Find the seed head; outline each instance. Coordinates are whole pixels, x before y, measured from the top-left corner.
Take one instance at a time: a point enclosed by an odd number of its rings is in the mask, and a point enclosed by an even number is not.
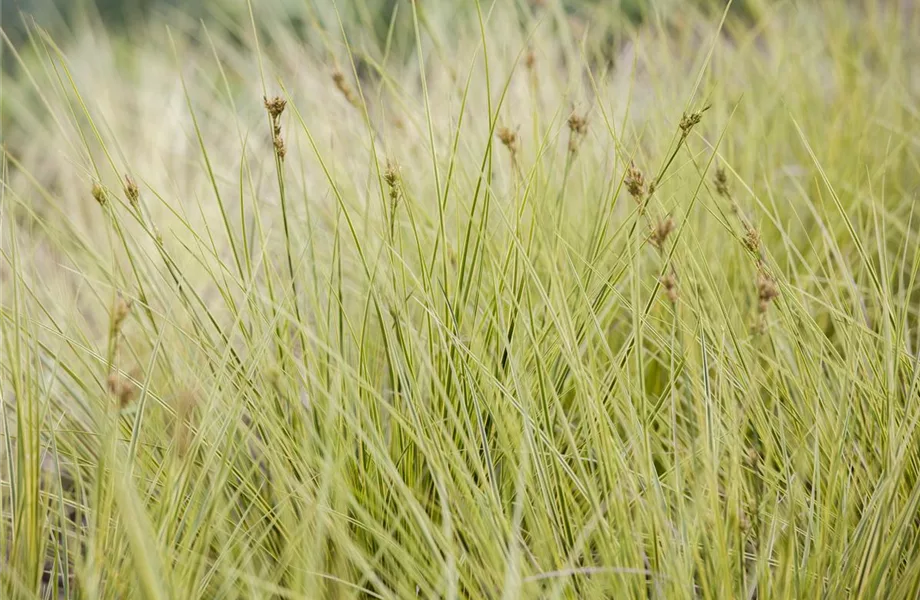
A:
[[[399,175],[399,165],[393,161],[388,160],[384,172],[383,177],[388,187],[393,188],[397,186]]]
[[[761,240],[759,232],[754,227],[748,227],[744,239],[744,245],[749,251],[756,254],[759,253]]]
[[[576,113],[572,113],[568,120],[568,125],[571,132],[578,135],[585,135],[587,132],[587,118]]]
[[[357,107],[359,104],[358,98],[354,91],[349,84],[343,72],[337,68],[332,71],[332,79],[337,88],[343,95],[350,104]]]
[[[516,132],[507,127],[501,126],[497,132],[497,137],[506,148],[507,146],[513,157],[518,152],[518,136]]]
[[[273,140],[273,144],[276,152],[279,158],[283,161],[286,155],[286,148],[285,143],[283,139],[280,134],[276,134]]]
[[[135,181],[129,175],[125,175],[125,180],[124,191],[127,198],[132,206],[137,207],[139,200],[139,189]]]
[[[699,124],[702,118],[702,112],[706,110],[706,107],[702,111],[690,113],[689,115],[685,113],[680,121],[679,126],[683,137],[686,138],[694,127]]]
[[[770,304],[775,298],[779,296],[779,289],[774,279],[768,274],[761,269],[758,273],[757,283],[759,303],[758,310],[761,314],[766,313]]]
[[[107,202],[107,195],[105,190],[98,182],[94,182],[92,188],[91,192],[94,199],[103,207]]]
[[[574,154],[578,149],[581,140],[587,133],[587,121],[586,117],[573,113],[568,120],[568,124],[570,131],[568,148],[569,152]]]
[[[631,163],[627,170],[625,181],[626,186],[629,193],[637,202],[640,202],[644,193],[645,184],[642,172],[636,167],[634,163]]]
[[[133,401],[136,391],[136,387],[130,379],[117,371],[113,371],[108,376],[106,381],[108,390],[118,402],[119,408],[125,408]]]
[[[668,217],[662,220],[659,220],[652,233],[651,237],[651,241],[654,247],[658,248],[662,248],[668,237],[671,234],[675,227],[675,223],[671,217]]]
[[[131,311],[132,305],[132,301],[119,293],[116,298],[112,311],[112,316],[113,330],[117,332]]]
[[[536,61],[536,57],[535,53],[532,49],[527,52],[525,56],[524,63],[528,70],[533,70]]]
[[[671,304],[676,304],[679,298],[676,275],[672,271],[661,277],[660,281],[665,291],[667,297]]]
[[[264,101],[265,107],[273,121],[277,121],[284,111],[286,106],[286,100],[279,96],[276,96],[270,99],[265,96]]]
[[[388,160],[383,174],[383,178],[389,190],[389,194],[391,201],[395,204],[398,199],[400,194],[399,185],[399,166],[395,161]]]
[[[270,99],[264,98],[265,107],[271,117],[272,125],[272,139],[275,152],[279,159],[283,161],[286,155],[286,147],[281,134],[282,130],[280,118],[286,107],[286,100],[279,96]]]
[[[719,195],[727,198],[729,197],[729,193],[727,181],[727,176],[724,169],[721,167],[717,167],[714,178],[716,190]]]

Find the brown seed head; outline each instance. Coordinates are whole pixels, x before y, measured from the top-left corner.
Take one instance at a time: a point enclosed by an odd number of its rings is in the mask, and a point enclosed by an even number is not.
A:
[[[507,127],[501,126],[497,132],[497,136],[503,145],[508,148],[512,155],[516,154],[518,149],[518,137],[516,132]]]
[[[117,371],[114,371],[108,375],[106,382],[108,390],[117,401],[120,408],[125,408],[133,401],[136,391],[136,387],[132,381],[126,376]]]
[[[576,113],[572,113],[568,120],[568,125],[572,134],[583,135],[587,134],[587,118]]]
[[[391,189],[397,186],[399,174],[399,165],[395,162],[388,159],[383,176],[384,180]]]
[[[266,97],[264,100],[265,107],[272,119],[276,120],[281,116],[285,109],[286,105],[286,100],[279,96],[276,96],[270,99]]]
[[[107,202],[107,195],[105,189],[98,183],[94,181],[91,192],[94,199],[103,207]]]
[[[717,167],[714,178],[716,190],[718,194],[724,197],[729,197],[729,193],[727,181],[727,176],[725,170],[721,167]]]
[[[769,305],[775,298],[779,296],[779,289],[774,279],[768,274],[762,270],[758,271],[757,285],[759,302],[758,307],[759,313],[764,313],[768,310]]]
[[[587,133],[587,119],[583,116],[573,113],[568,120],[568,124],[570,131],[568,147],[569,152],[574,154],[578,150],[581,140]]]
[[[676,276],[673,271],[661,277],[660,281],[665,291],[667,298],[672,304],[676,304],[679,298]]]
[[[339,69],[337,68],[332,71],[332,79],[337,88],[343,95],[350,104],[357,107],[359,104],[358,98],[348,82],[344,73]]]
[[[525,56],[524,63],[528,70],[533,70],[536,60],[536,56],[534,50],[530,49]]]
[[[277,154],[279,158],[283,161],[286,155],[286,148],[285,143],[283,139],[280,135],[275,135],[273,142],[274,147]]]
[[[688,115],[684,114],[679,124],[679,127],[682,133],[683,137],[687,137],[692,129],[698,124],[699,124],[702,118],[702,111],[698,112],[694,112]]]
[[[389,195],[394,204],[398,198],[400,193],[399,188],[399,165],[394,161],[388,160],[383,174],[383,178],[389,189]]]
[[[130,313],[132,308],[132,301],[126,298],[119,293],[116,298],[112,311],[113,330],[118,331],[123,323]]]
[[[636,167],[634,163],[631,163],[627,170],[625,181],[626,186],[629,193],[637,202],[641,201],[644,191],[645,184],[642,172]]]
[[[756,254],[759,253],[761,241],[760,235],[758,231],[752,227],[748,227],[744,239],[744,245],[749,251]]]
[[[139,200],[139,189],[136,183],[129,175],[125,175],[125,184],[124,189],[126,197],[132,206],[137,207]]]
[[[658,248],[662,248],[666,240],[675,228],[675,224],[672,218],[670,216],[662,220],[659,220],[652,233],[651,238],[652,245]]]

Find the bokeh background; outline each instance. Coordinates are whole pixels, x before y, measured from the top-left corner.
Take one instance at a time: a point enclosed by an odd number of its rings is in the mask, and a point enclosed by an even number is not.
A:
[[[23,35],[22,15],[34,17],[44,26],[54,30],[55,34],[62,35],[78,21],[89,15],[102,21],[111,29],[124,31],[133,21],[155,19],[180,7],[183,14],[193,18],[232,16],[246,10],[246,0],[1,0],[3,27],[11,38],[21,40]],[[624,25],[637,25],[658,13],[680,10],[721,11],[726,3],[722,0],[563,0],[560,4],[569,16],[584,23],[607,23],[619,21]],[[361,21],[374,20],[379,35],[385,35],[389,18],[396,4],[408,0],[339,0],[338,9],[345,15],[359,16]],[[315,12],[326,12],[334,3],[330,0],[270,0],[258,3],[260,12],[271,11],[287,11],[291,14],[302,14],[305,3]],[[471,13],[475,4],[470,0],[427,0],[426,4],[442,12]],[[763,12],[769,5],[763,0],[734,0],[731,10],[734,15],[752,17]],[[518,4],[523,10],[529,6],[547,4],[546,0],[500,0]]]

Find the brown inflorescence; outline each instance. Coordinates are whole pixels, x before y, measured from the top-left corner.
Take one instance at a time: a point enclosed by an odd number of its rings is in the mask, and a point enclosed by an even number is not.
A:
[[[530,49],[525,56],[524,61],[525,66],[527,69],[532,71],[535,65],[536,61],[536,56],[534,50]]]
[[[360,105],[358,97],[348,82],[344,73],[339,69],[337,68],[332,71],[332,79],[338,90],[339,90],[349,103],[356,107]]]
[[[721,167],[717,167],[714,178],[716,192],[721,196],[727,198],[729,197],[729,192],[726,171]]]
[[[272,128],[273,146],[279,159],[283,161],[286,155],[286,146],[281,134],[281,123],[280,119],[286,107],[287,101],[279,96],[270,99],[264,97],[264,105],[269,114],[272,124]]]
[[[635,163],[631,162],[627,170],[625,180],[625,184],[630,195],[635,199],[637,203],[641,203],[645,190],[645,181],[642,172],[636,167]]]
[[[517,133],[508,127],[502,126],[498,130],[496,135],[501,142],[509,150],[513,161],[516,157],[519,149],[519,142]]]
[[[755,228],[748,226],[744,238],[744,245],[751,253],[759,254],[761,241],[760,234]]]
[[[136,386],[128,377],[123,375],[119,372],[113,370],[106,379],[107,388],[111,395],[117,400],[119,408],[124,408],[131,404],[134,398],[136,391]]]
[[[761,269],[758,273],[757,281],[758,297],[759,301],[758,308],[758,312],[762,314],[767,311],[771,302],[779,296],[779,290],[775,280],[771,276]]]
[[[658,221],[651,234],[651,241],[654,247],[658,248],[662,248],[667,239],[674,229],[676,225],[670,216]]]
[[[399,165],[393,161],[388,160],[383,174],[383,178],[389,189],[389,194],[392,201],[394,202],[398,199],[399,193]]]
[[[568,151],[573,154],[578,150],[582,139],[587,135],[587,117],[572,112],[568,120],[568,125],[570,132],[569,138]]]
[[[671,303],[676,304],[679,298],[678,289],[678,282],[675,273],[672,271],[661,277],[660,281],[665,291],[666,296]]]
[[[139,201],[140,191],[135,181],[129,175],[125,175],[125,183],[124,188],[125,194],[129,202],[133,207],[137,208]]]
[[[105,190],[102,185],[94,181],[91,192],[93,197],[101,206],[105,206],[107,202],[107,195]]]
[[[687,114],[685,113],[682,117],[679,126],[683,138],[688,137],[693,128],[701,122],[702,114],[708,107],[700,111]]]

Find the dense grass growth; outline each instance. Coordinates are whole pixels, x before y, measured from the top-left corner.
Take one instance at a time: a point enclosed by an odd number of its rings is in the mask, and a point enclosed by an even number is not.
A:
[[[920,228],[913,209],[920,194],[920,12],[895,2],[758,3],[759,12],[708,11],[673,2],[651,4],[643,24],[593,6],[574,14],[557,1],[478,3],[398,2],[382,22],[355,3],[256,4],[196,21],[176,13],[116,35],[87,21],[63,40],[33,25],[26,44],[5,44],[0,253],[0,596],[104,598],[916,598],[920,593],[920,281]]]

